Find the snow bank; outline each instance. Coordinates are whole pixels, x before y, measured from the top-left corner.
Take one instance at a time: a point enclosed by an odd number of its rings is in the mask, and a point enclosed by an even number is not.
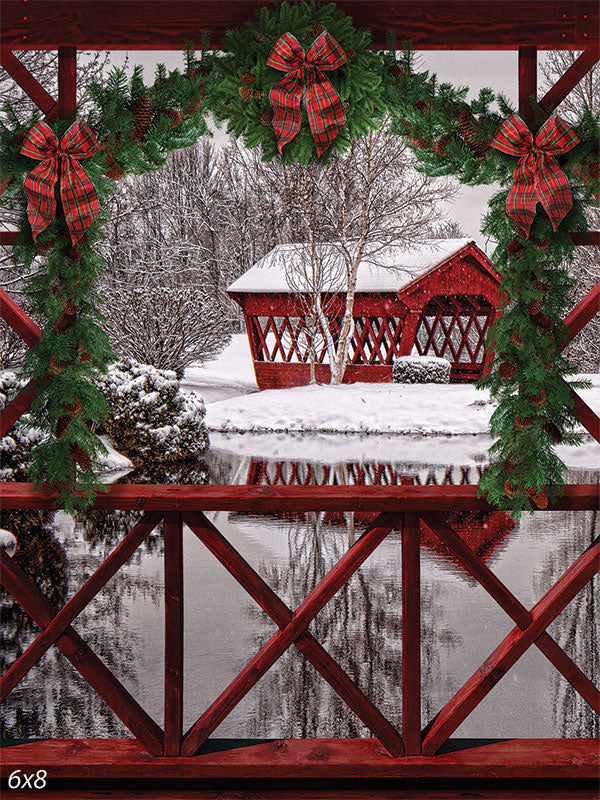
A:
[[[277,390],[269,390],[208,404],[205,421],[209,430],[231,432],[381,433],[435,435],[488,434],[490,418],[494,408],[487,391],[477,391],[472,384],[424,385],[358,383],[338,386],[308,386]],[[593,382],[593,388],[581,392],[583,399],[595,410],[600,411],[600,375],[588,376]]]

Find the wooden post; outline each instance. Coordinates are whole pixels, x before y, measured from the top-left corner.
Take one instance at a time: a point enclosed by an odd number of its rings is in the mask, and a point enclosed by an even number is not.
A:
[[[183,728],[183,639],[184,635],[183,618],[183,537],[181,512],[166,512],[164,522],[164,569],[165,591],[165,687],[164,710],[164,756],[180,756]]]
[[[526,47],[519,47],[518,53],[519,73],[519,114],[527,124],[533,123],[533,108],[531,102],[531,97],[537,98],[537,47],[528,46]]]
[[[64,119],[75,112],[77,103],[76,94],[76,47],[70,46],[58,47],[58,116]]]
[[[404,517],[402,533],[402,695],[403,717],[403,737],[406,755],[421,755],[421,673],[420,632],[420,516],[415,513],[406,513]]]

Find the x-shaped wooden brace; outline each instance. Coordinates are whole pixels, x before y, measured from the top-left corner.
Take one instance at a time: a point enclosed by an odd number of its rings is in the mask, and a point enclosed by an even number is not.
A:
[[[98,694],[152,755],[163,755],[163,732],[99,658],[93,652],[70,625],[73,621],[133,553],[161,520],[162,514],[158,512],[145,513],[141,521],[130,531],[102,564],[65,605],[60,611],[47,599],[31,579],[27,577],[14,561],[0,547],[0,563],[2,567],[2,584],[33,619],[42,631],[1,678],[1,697],[2,701],[54,643]]]
[[[600,693],[595,686],[546,631],[547,627],[600,569],[600,543],[596,542],[575,561],[529,612],[510,591],[472,551],[445,520],[441,514],[425,513],[420,517],[517,624],[482,665],[444,707],[430,725],[423,742],[423,755],[433,755],[486,695],[527,650],[534,643],[595,711],[600,714]]]
[[[210,706],[185,735],[181,751],[182,755],[193,755],[222,721],[293,643],[379,740],[392,756],[401,756],[404,752],[402,737],[307,630],[308,626],[319,612],[402,519],[400,513],[382,513],[377,518],[310,593],[293,613],[203,514],[191,512],[183,514],[183,520],[206,546],[273,620],[279,628],[232,682]]]

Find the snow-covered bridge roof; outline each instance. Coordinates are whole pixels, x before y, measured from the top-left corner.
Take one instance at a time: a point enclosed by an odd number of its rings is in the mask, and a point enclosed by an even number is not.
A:
[[[433,268],[446,261],[475,240],[465,239],[434,239],[411,246],[401,245],[389,245],[362,260],[358,269],[356,292],[397,292]],[[275,247],[228,287],[229,292],[260,293],[289,293],[297,281],[290,282],[287,277],[296,264],[299,268],[303,259],[309,259],[309,250],[306,244],[282,244]],[[342,257],[335,244],[321,246],[324,260],[332,260],[342,264]]]

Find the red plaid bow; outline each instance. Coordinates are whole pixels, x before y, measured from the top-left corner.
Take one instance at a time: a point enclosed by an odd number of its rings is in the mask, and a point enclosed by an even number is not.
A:
[[[572,200],[567,178],[553,156],[567,152],[579,143],[579,139],[567,123],[558,117],[548,119],[539,131],[534,142],[533,137],[527,126],[517,114],[503,122],[490,145],[510,155],[520,156],[513,173],[513,184],[507,196],[507,214],[523,227],[527,238],[536,212],[536,205],[538,200],[546,212],[555,230],[572,207]]]
[[[28,216],[34,240],[48,227],[56,213],[55,185],[59,177],[59,156],[61,160],[60,177],[60,193],[63,210],[73,245],[79,240],[98,214],[99,205],[94,186],[78,161],[94,155],[101,147],[92,130],[83,122],[75,122],[63,136],[60,145],[52,129],[46,123],[39,121],[28,133],[21,148],[21,153],[42,162],[25,179],[25,188],[28,198]]]
[[[269,95],[274,111],[273,125],[278,141],[278,148],[280,153],[285,145],[297,135],[301,126],[301,102],[304,85],[306,89],[306,106],[311,130],[319,158],[332,143],[345,123],[345,116],[339,95],[331,83],[323,73],[336,69],[348,61],[342,48],[332,36],[325,31],[316,38],[306,54],[297,39],[289,32],[284,33],[277,41],[271,50],[267,59],[267,65],[287,73],[283,79],[277,83]]]

